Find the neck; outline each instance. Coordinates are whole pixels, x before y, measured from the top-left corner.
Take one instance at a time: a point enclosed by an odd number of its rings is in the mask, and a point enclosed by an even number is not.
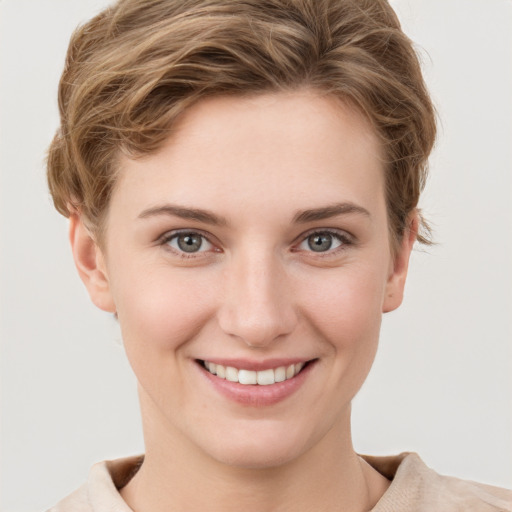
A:
[[[145,422],[144,427],[146,454],[141,468],[131,481],[121,490],[122,497],[135,512],[162,512],[172,510],[223,512],[259,512],[263,511],[282,512],[307,512],[320,509],[324,512],[344,511],[357,512],[371,509],[385,491],[389,482],[359,458],[352,448],[350,432],[350,410],[345,421],[331,430],[311,448],[293,460],[273,467],[251,468],[228,465],[214,459],[191,444],[186,437],[160,422]]]

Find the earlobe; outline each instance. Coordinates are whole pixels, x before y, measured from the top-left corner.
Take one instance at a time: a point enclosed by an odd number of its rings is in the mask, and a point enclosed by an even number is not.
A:
[[[411,217],[406,230],[404,234],[399,248],[393,260],[393,265],[386,286],[382,312],[386,313],[397,309],[402,303],[410,256],[412,249],[417,237],[419,222],[418,216],[415,212]]]
[[[93,303],[99,308],[105,311],[115,313],[116,309],[111,293],[103,254],[87,228],[78,214],[74,214],[70,216],[69,227],[69,237],[76,267],[81,278],[87,289]]]

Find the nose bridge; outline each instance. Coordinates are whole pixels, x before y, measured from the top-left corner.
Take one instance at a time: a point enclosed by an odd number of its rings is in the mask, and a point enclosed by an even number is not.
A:
[[[296,318],[290,286],[283,264],[277,256],[270,250],[261,250],[256,253],[252,251],[242,251],[233,257],[225,276],[225,283],[224,304],[220,307],[219,320],[222,329],[228,334],[238,337],[251,346],[265,346],[280,336],[286,335],[292,331],[296,322]]]

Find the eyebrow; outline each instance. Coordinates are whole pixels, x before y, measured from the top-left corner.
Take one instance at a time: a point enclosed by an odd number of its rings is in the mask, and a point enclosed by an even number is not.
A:
[[[173,216],[189,220],[193,220],[216,226],[224,226],[228,224],[227,220],[223,217],[219,216],[208,210],[166,204],[161,206],[152,207],[143,211],[139,214],[138,218],[143,219],[164,215],[169,216]],[[303,210],[296,213],[293,218],[293,222],[299,224],[328,219],[339,215],[354,214],[358,214],[371,217],[370,212],[364,208],[349,202],[345,202],[318,208]]]
[[[358,205],[348,202],[341,203],[319,208],[304,210],[295,214],[293,221],[296,223],[304,223],[328,219],[339,215],[352,214],[359,214],[371,218],[370,212],[366,209]]]
[[[138,217],[141,219],[164,215],[178,217],[183,219],[192,220],[216,226],[223,226],[227,224],[226,219],[215,214],[207,210],[195,208],[184,207],[167,204],[161,206],[153,207],[145,210],[140,213]]]

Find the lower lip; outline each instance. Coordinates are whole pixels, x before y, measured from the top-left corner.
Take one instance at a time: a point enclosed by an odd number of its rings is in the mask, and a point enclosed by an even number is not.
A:
[[[212,374],[208,371],[198,362],[197,365],[201,372],[215,388],[220,393],[229,399],[246,406],[257,407],[267,406],[275,404],[284,400],[293,394],[302,386],[309,375],[316,362],[311,360],[297,375],[290,379],[285,381],[269,385],[246,385],[220,378]]]

